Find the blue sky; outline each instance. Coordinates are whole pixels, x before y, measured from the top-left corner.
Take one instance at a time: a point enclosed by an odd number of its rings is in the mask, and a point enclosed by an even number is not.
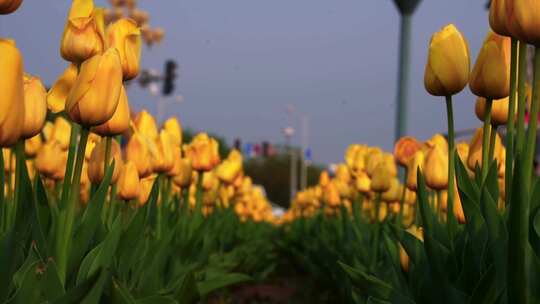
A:
[[[392,149],[399,20],[392,0],[188,0],[139,0],[139,6],[150,12],[151,24],[165,28],[166,34],[163,44],[143,51],[142,67],[162,69],[165,59],[175,59],[180,65],[180,76],[177,81],[176,93],[182,95],[184,100],[181,104],[170,103],[165,109],[167,114],[178,116],[185,126],[222,134],[231,141],[237,136],[246,141],[261,141],[284,142],[281,130],[287,122],[286,105],[293,104],[295,108],[295,128],[299,128],[301,115],[309,117],[310,133],[309,142],[316,162],[333,162],[341,160],[344,151],[350,143],[364,143],[380,146],[387,150]],[[487,14],[482,0],[426,0],[421,3],[413,21],[411,77],[408,134],[425,139],[435,132],[444,132],[446,128],[444,100],[428,95],[423,88],[423,74],[429,40],[432,33],[448,23],[455,23],[469,41],[473,62],[488,28]],[[46,84],[51,84],[67,64],[59,55],[59,44],[70,0],[24,0],[22,7],[14,14],[0,17],[0,36],[14,38],[23,54],[27,72],[41,76]],[[480,125],[474,114],[474,97],[466,90],[454,98],[456,129],[470,128]],[[129,91],[130,104],[136,111],[145,108],[157,114],[156,97],[132,85]],[[297,135],[293,141],[300,143]],[[106,4],[102,0],[95,4]]]

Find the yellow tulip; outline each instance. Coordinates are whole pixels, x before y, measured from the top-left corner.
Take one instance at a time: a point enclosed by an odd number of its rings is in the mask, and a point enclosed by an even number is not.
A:
[[[139,176],[142,178],[149,176],[152,172],[151,162],[149,151],[146,143],[140,134],[134,133],[128,142],[125,152],[126,161],[130,161],[134,163],[137,168]]]
[[[426,66],[424,78],[424,84],[427,91],[431,94],[437,96],[449,96],[460,92],[467,84],[469,78],[470,62],[469,50],[468,45],[465,39],[459,31],[453,24],[449,24],[440,31],[434,34],[431,39],[429,48],[428,59]]]
[[[65,119],[60,116],[58,116],[55,120],[50,137],[48,140],[57,142],[60,146],[62,150],[67,150],[69,146],[71,127],[70,123]]]
[[[468,158],[469,152],[469,144],[465,142],[461,142],[456,145],[457,154],[461,160],[466,162]]]
[[[348,168],[345,164],[339,164],[337,167],[335,174],[335,179],[347,184],[351,182],[351,176],[350,172]]]
[[[408,272],[409,270],[409,257],[407,253],[401,244],[400,243],[399,248],[400,264],[404,272]],[[411,227],[407,229],[407,232],[412,235],[419,240],[423,242],[423,229],[415,226],[411,226]]]
[[[109,120],[102,124],[92,128],[92,131],[102,136],[113,136],[122,134],[128,130],[130,125],[130,112],[127,93],[122,85],[119,98],[118,105],[113,115]]]
[[[140,179],[139,190],[139,194],[138,199],[140,207],[141,206],[147,203],[148,200],[150,196],[153,185],[155,181],[156,177],[155,175],[152,175],[145,178]]]
[[[155,140],[159,135],[157,125],[155,120],[153,116],[145,110],[143,110],[136,115],[133,121],[136,127],[137,131],[150,140]]]
[[[328,172],[329,171],[323,170],[320,175],[319,178],[319,184],[321,187],[325,187],[329,184],[330,180],[330,177]]]
[[[508,26],[508,20],[506,4],[507,0],[491,0],[490,8],[489,21],[492,30],[498,34],[504,36],[511,36]],[[510,0],[508,1],[514,1]]]
[[[27,139],[39,134],[45,122],[47,112],[46,91],[40,79],[36,77],[28,75],[24,75],[24,97],[25,109],[26,109],[24,118],[22,136],[23,138]]]
[[[61,169],[66,168],[62,158],[62,150],[60,146],[57,142],[51,141],[44,144],[38,152],[35,161],[35,167],[38,172],[43,175],[49,178],[52,178],[56,180],[63,178],[63,174],[61,177],[58,171],[64,171]]]
[[[26,139],[25,144],[25,152],[26,156],[31,158],[35,156],[36,156],[42,145],[42,141],[40,133],[28,139]]]
[[[388,202],[392,202],[399,201],[401,198],[403,190],[403,186],[402,186],[397,178],[391,178],[390,181],[390,188],[386,191],[382,193],[381,198],[383,201]]]
[[[89,135],[86,146],[85,153],[85,160],[88,161],[90,160],[94,147],[101,141],[101,137],[98,135],[94,133],[89,133]]]
[[[336,186],[335,180],[334,180],[329,183],[329,184],[324,194],[324,198],[326,203],[327,204],[331,207],[337,207],[340,205],[341,199],[340,201],[340,196],[337,185]]]
[[[387,166],[384,162],[380,162],[375,168],[371,177],[371,190],[375,192],[382,193],[387,191],[390,189],[393,176],[391,174]]]
[[[439,146],[436,145],[428,152],[425,158],[424,166],[423,170],[425,178],[426,185],[432,189],[437,190],[442,190],[448,188],[448,156],[447,151],[442,150]]]
[[[105,48],[104,13],[102,9],[94,8],[93,0],[73,0],[72,4],[64,30],[62,38],[60,51],[63,58],[68,61],[79,63],[84,61],[102,52]]]
[[[398,163],[403,166],[406,166],[413,157],[416,152],[421,149],[421,144],[418,140],[413,137],[409,136],[404,136],[397,141],[394,147],[394,156]]]
[[[134,163],[129,161],[124,164],[121,170],[117,185],[118,192],[117,193],[117,197],[122,200],[127,201],[133,200],[139,197],[140,190],[139,188],[140,182],[138,173],[137,168]]]
[[[0,107],[0,147],[7,147],[15,144],[22,134],[23,129],[21,123],[24,119],[25,115],[24,90],[23,69],[23,63],[21,54],[12,40],[0,39]]]
[[[417,172],[418,170],[423,171],[423,168],[425,156],[424,152],[422,150],[418,150],[413,156],[413,157],[409,162],[407,166],[407,177],[406,184],[408,188],[409,189],[413,191],[417,191]]]
[[[0,0],[0,15],[10,14],[19,8],[22,2],[22,0]]]
[[[71,119],[75,122],[88,127],[99,125],[108,121],[113,115],[118,105],[122,86],[122,73],[118,51],[114,48],[110,48],[102,54],[96,55],[82,63],[78,77],[68,97],[66,104],[66,112]]]
[[[210,191],[218,188],[220,184],[219,180],[216,175],[217,174],[213,171],[208,171],[203,173],[202,178],[202,189],[205,191]]]
[[[209,137],[206,133],[200,133],[195,136],[190,144],[185,147],[185,151],[186,157],[190,158],[192,162],[192,166],[194,170],[201,171],[209,171],[213,169],[220,161],[218,142],[214,139]]]
[[[522,41],[538,46],[540,43],[540,8],[539,10],[540,3],[535,0],[507,0],[506,2],[507,26],[512,36]]]
[[[490,31],[487,36],[481,49],[470,77],[470,89],[475,95],[487,98],[496,99],[506,98],[509,94],[510,72],[510,38],[502,36]]]
[[[448,143],[446,139],[447,138],[442,135],[437,133],[438,134],[433,135],[425,144],[428,148],[425,152],[429,152],[428,151],[435,146],[439,146],[443,151],[448,151]]]
[[[234,149],[229,153],[229,155],[216,169],[216,173],[220,180],[225,183],[229,184],[233,183],[238,175],[242,170],[242,164],[243,160],[242,156],[238,150]]]
[[[171,117],[164,122],[163,129],[167,130],[169,133],[171,137],[173,144],[177,146],[181,146],[182,144],[182,128],[180,123],[175,117]]]
[[[121,60],[124,80],[129,80],[134,78],[138,75],[139,71],[141,48],[141,34],[139,29],[134,21],[130,19],[123,18],[109,25],[107,29],[107,34],[109,46],[115,47],[119,52]]]
[[[380,149],[374,149],[367,153],[366,156],[365,162],[366,166],[365,170],[367,174],[371,177],[373,176],[375,170],[379,164],[384,162],[384,158],[383,153]]]
[[[371,189],[371,180],[365,171],[360,171],[358,175],[356,176],[355,181],[355,188],[360,192],[364,193],[368,193]]]
[[[387,167],[391,176],[397,176],[398,171],[395,159],[393,155],[389,153],[384,153],[383,156],[383,160]]]
[[[104,168],[105,162],[106,147],[106,143],[107,139],[103,138],[100,143],[96,145],[91,154],[90,161],[89,159],[88,174],[89,178],[92,183],[97,184],[101,183],[103,181],[105,174]],[[115,140],[111,140],[109,164],[114,160],[114,169],[113,174],[111,180],[111,184],[116,183],[120,173],[123,164],[120,147],[119,143]]]
[[[164,173],[172,169],[174,165],[175,158],[173,152],[173,146],[171,142],[170,136],[166,130],[162,130],[159,135],[155,142],[156,146],[157,154],[152,159],[152,168],[154,172],[159,173]]]
[[[56,81],[49,91],[47,95],[47,105],[49,109],[54,113],[58,113],[64,111],[67,98],[77,78],[78,72],[78,67],[74,64],[70,64],[64,71],[60,77]]]
[[[501,99],[493,100],[492,105],[491,120],[491,124],[498,125],[506,125],[508,118],[509,99],[510,98],[506,97]],[[485,98],[479,97],[476,102],[475,107],[475,114],[479,120],[484,121],[485,114],[486,100]]]

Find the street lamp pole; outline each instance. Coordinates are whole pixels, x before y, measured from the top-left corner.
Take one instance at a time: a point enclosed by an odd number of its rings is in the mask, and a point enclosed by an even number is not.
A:
[[[410,46],[411,36],[412,16],[421,0],[394,0],[400,14],[401,21],[400,26],[399,63],[396,102],[397,106],[396,111],[395,140],[397,140],[406,134],[407,124],[407,111],[410,61]]]

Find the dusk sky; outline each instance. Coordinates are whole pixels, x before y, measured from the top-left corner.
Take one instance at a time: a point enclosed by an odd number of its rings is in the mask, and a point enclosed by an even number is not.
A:
[[[299,117],[305,115],[309,118],[310,132],[309,142],[316,162],[326,163],[340,161],[349,143],[366,143],[390,150],[393,144],[395,91],[397,65],[399,17],[392,0],[220,0],[139,0],[139,7],[150,12],[150,25],[163,27],[167,33],[162,44],[143,51],[142,67],[162,70],[165,59],[174,59],[180,65],[175,94],[183,95],[183,103],[166,105],[166,114],[178,116],[185,127],[222,134],[231,142],[237,136],[245,142],[267,140],[277,143],[284,142],[281,130],[287,122],[286,108],[289,103],[295,106],[295,128],[299,128]],[[430,35],[448,23],[455,23],[469,41],[473,64],[482,41],[489,27],[483,0],[426,0],[421,3],[413,21],[412,59],[408,133],[422,139],[446,130],[445,100],[428,95],[423,88],[423,75]],[[15,39],[24,57],[26,71],[39,76],[50,86],[68,64],[59,56],[59,43],[71,0],[24,0],[21,8],[12,15],[0,16],[0,36]],[[471,128],[480,125],[474,114],[474,99],[467,87],[454,101],[457,130]],[[144,108],[157,115],[157,98],[133,84],[129,89],[130,104],[137,111]],[[95,2],[104,6],[105,0]],[[293,141],[300,143],[297,135]]]

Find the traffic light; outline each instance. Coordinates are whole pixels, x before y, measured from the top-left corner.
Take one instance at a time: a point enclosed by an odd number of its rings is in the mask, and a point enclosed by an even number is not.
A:
[[[165,96],[171,95],[174,90],[174,83],[175,79],[177,76],[176,72],[177,66],[176,62],[172,60],[167,60],[165,64],[165,72],[163,82],[163,89],[162,91]]]
[[[269,157],[270,155],[270,151],[271,147],[269,142],[267,141],[263,141],[262,144],[262,153],[263,157]]]

